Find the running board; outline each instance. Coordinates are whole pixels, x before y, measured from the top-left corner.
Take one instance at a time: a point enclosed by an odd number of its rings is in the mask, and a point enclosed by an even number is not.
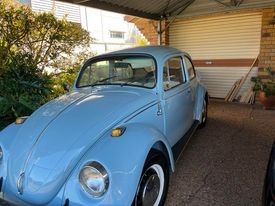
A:
[[[193,136],[200,123],[198,120],[195,120],[193,124],[186,134],[172,147],[173,157],[174,155],[174,160],[177,161],[184,150],[191,137]]]

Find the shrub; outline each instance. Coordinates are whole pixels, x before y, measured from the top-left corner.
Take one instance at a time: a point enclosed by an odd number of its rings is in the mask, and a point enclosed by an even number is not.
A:
[[[67,68],[60,68],[65,59],[74,59],[74,53],[76,49],[80,52],[90,46],[91,40],[89,33],[86,30],[82,29],[80,24],[69,22],[65,19],[58,20],[52,13],[35,13],[28,7],[14,2],[10,0],[4,0],[0,2],[0,116],[23,116],[31,114],[39,106],[52,98],[62,94],[64,91],[55,88],[61,83],[56,80],[56,76],[46,73],[45,69],[59,68],[62,72],[66,73]],[[69,73],[67,79],[74,78],[76,71]],[[70,64],[69,68],[73,68]]]
[[[51,92],[51,82],[50,77],[47,73],[43,73],[33,62],[32,56],[24,54],[17,54],[9,64],[7,64],[7,68],[5,70],[2,74],[0,84],[0,96],[2,97],[0,101],[0,116],[22,116],[29,115],[38,107],[46,102],[50,96]]]

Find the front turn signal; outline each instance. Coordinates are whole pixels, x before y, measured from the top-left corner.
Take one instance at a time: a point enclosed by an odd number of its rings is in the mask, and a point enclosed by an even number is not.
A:
[[[114,137],[119,137],[125,132],[126,128],[124,127],[118,127],[120,128],[116,128],[112,129],[112,131],[111,136]]]
[[[26,120],[28,117],[27,116],[25,117],[17,117],[15,121],[15,124],[23,124]]]

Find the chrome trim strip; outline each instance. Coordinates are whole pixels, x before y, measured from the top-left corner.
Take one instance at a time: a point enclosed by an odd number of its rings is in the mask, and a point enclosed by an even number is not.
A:
[[[23,193],[23,183],[25,175],[25,173],[23,172],[21,172],[17,181],[16,187],[17,185],[18,194],[22,195]]]

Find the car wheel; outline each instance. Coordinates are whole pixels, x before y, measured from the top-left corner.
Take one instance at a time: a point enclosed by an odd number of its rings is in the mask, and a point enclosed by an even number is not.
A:
[[[208,105],[206,100],[205,98],[203,102],[202,115],[201,113],[202,118],[201,122],[199,126],[199,128],[203,128],[206,124],[207,123],[208,111]]]
[[[275,160],[275,142],[273,142],[272,150],[271,151],[267,168],[265,178],[263,190],[262,195],[262,205],[265,206],[270,206],[275,205],[275,174],[274,170]]]
[[[162,153],[153,149],[153,152],[150,152],[145,163],[141,177],[133,204],[133,205],[138,206],[142,205],[143,206],[159,206],[164,205],[165,200],[167,195],[169,180],[169,170],[166,159]]]

